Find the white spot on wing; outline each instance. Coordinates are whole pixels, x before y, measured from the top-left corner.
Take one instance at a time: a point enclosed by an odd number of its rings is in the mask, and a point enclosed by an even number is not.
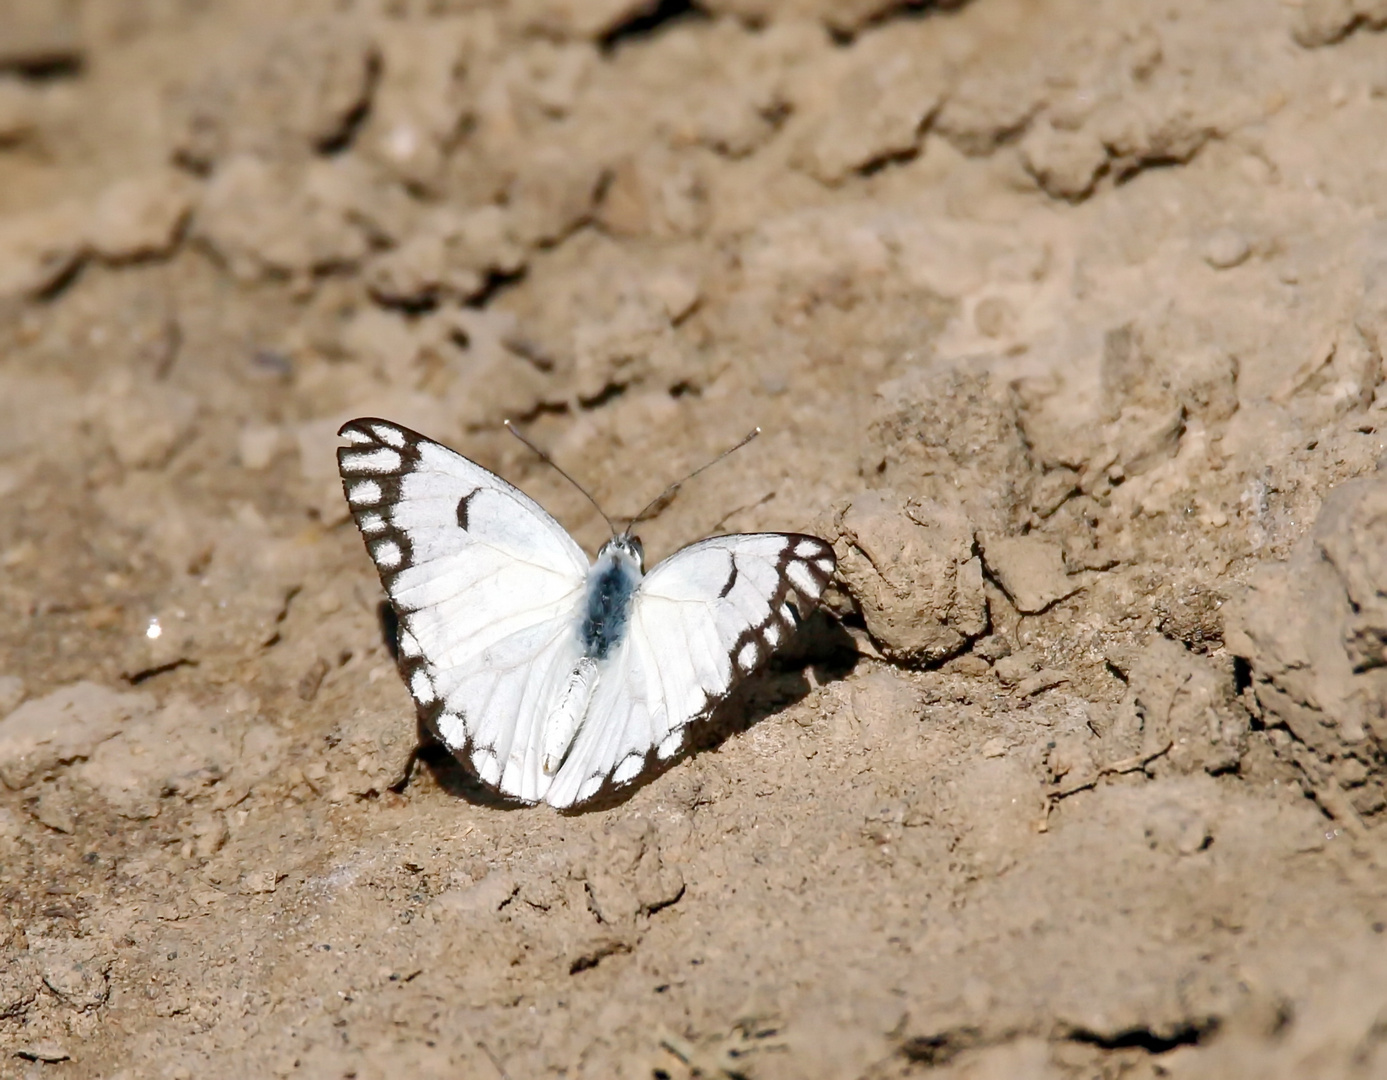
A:
[[[602,785],[602,776],[593,776],[586,779],[582,784],[579,789],[575,802],[580,803],[592,797]]]
[[[795,554],[802,559],[807,559],[811,558],[820,552],[821,547],[817,542],[806,539],[799,542],[795,549]]]
[[[497,756],[491,750],[480,749],[473,756],[473,764],[476,769],[481,780],[488,785],[495,786],[499,780],[501,772]]]
[[[403,448],[406,442],[404,434],[398,428],[382,423],[370,425],[372,431],[379,440],[397,448]]]
[[[417,668],[410,678],[410,690],[416,701],[423,705],[430,705],[435,699],[434,689],[430,678],[423,668]]]
[[[411,659],[420,657],[423,652],[415,636],[407,631],[402,631],[398,638],[398,644],[402,655]]]
[[[353,484],[348,490],[348,499],[352,504],[362,506],[377,505],[382,499],[382,489],[376,481],[366,480]]]
[[[776,647],[780,642],[782,634],[782,629],[780,623],[772,622],[766,626],[764,633],[769,646],[772,648]]]
[[[444,711],[437,720],[438,732],[447,747],[454,750],[463,747],[467,739],[463,716],[455,712]]]
[[[796,589],[807,596],[816,597],[819,593],[820,589],[813,576],[803,562],[791,562],[786,571],[787,576]]]
[[[737,665],[745,672],[750,672],[755,665],[757,660],[758,650],[754,641],[747,641],[739,651],[737,657]]]
[[[386,524],[381,514],[372,512],[372,513],[363,514],[358,523],[362,532],[367,534],[378,532],[384,529]]]
[[[830,558],[825,556],[814,560],[815,565],[826,575],[832,575],[834,568],[834,561]]]
[[[398,471],[402,463],[402,458],[398,451],[384,447],[369,451],[347,453],[342,456],[341,466],[343,470],[365,473],[386,474]]]
[[[391,540],[385,540],[376,544],[372,551],[373,557],[379,567],[389,570],[398,566],[402,560],[402,553],[398,544]]]
[[[367,433],[358,429],[350,428],[341,432],[342,437],[354,444],[361,445],[373,442],[371,436]]]
[[[643,758],[637,755],[632,755],[625,758],[618,766],[613,775],[613,783],[620,784],[628,782],[640,773],[644,763]]]
[[[683,744],[684,733],[682,729],[678,729],[665,737],[658,747],[657,754],[661,760],[666,760],[677,752]]]

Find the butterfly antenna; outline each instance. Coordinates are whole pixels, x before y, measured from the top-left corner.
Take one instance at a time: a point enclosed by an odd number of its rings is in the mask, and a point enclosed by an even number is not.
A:
[[[605,512],[592,494],[562,468],[543,450],[518,430],[508,418],[502,422],[506,429],[542,460],[556,471],[579,491],[594,507],[607,523],[614,538],[619,534],[613,521]]]
[[[629,535],[636,525],[647,518],[652,512],[666,503],[682,486],[736,451],[745,446],[761,433],[761,428],[757,426],[736,444],[719,454],[713,459],[681,479],[671,484],[630,521],[625,530],[625,534]]]

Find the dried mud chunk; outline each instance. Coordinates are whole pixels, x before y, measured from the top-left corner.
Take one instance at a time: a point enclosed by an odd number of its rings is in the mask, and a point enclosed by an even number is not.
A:
[[[1216,773],[1235,769],[1246,747],[1248,724],[1247,715],[1236,697],[1232,667],[1220,666],[1208,657],[1193,653],[1169,638],[1155,637],[1137,654],[1112,659],[1114,665],[1125,673],[1130,688],[1123,708],[1135,712],[1141,734],[1140,745],[1128,749],[1141,753],[1154,753],[1169,745],[1162,763],[1183,774],[1200,770]]]
[[[293,276],[354,264],[368,252],[371,242],[356,209],[372,203],[373,187],[362,172],[334,162],[317,162],[304,169],[280,168],[252,155],[233,158],[220,168],[208,185],[193,224],[194,233],[211,247],[235,276],[247,280],[272,275]]]
[[[1029,454],[1020,430],[1016,403],[1009,387],[987,374],[954,367],[919,367],[876,388],[877,412],[868,433],[867,448],[859,467],[863,474],[910,496],[951,502],[962,496],[967,513],[982,527],[1004,531],[1026,504],[1025,494],[1031,485]]]
[[[15,298],[31,298],[42,294],[60,282],[79,262],[85,251],[85,213],[77,203],[64,203],[48,209],[0,218],[0,300]]]
[[[1225,609],[1225,639],[1230,650],[1246,662],[1265,726],[1286,728],[1295,740],[1288,750],[1322,806],[1336,818],[1378,814],[1387,803],[1383,763],[1387,756],[1387,601],[1387,480],[1377,476],[1346,482],[1328,495],[1311,534],[1299,543],[1288,561],[1259,568],[1246,587]]]
[[[983,156],[993,153],[1000,145],[1024,131],[1033,118],[1045,105],[1047,91],[1044,68],[1037,58],[1047,54],[1045,45],[1037,42],[1037,34],[1021,33],[999,40],[992,40],[966,67],[950,90],[932,126],[961,152],[971,156]]]
[[[812,111],[807,127],[800,134],[795,159],[798,165],[825,184],[837,184],[853,173],[916,151],[926,125],[941,104],[949,81],[938,56],[927,48],[927,39],[916,40],[911,47],[902,47],[900,34],[879,33],[853,46],[842,59],[842,71],[830,82],[822,107]]]
[[[173,100],[175,157],[195,169],[205,170],[229,156],[246,153],[292,158],[331,148],[348,137],[354,122],[366,110],[375,78],[376,52],[367,29],[348,20],[307,19],[294,20],[265,35],[249,37],[228,52],[208,75]]]
[[[84,1011],[95,1009],[106,1002],[110,991],[108,975],[109,961],[97,955],[96,949],[90,942],[31,939],[30,950],[37,960],[43,984],[64,1003],[75,1010]]]
[[[1239,368],[1237,359],[1217,343],[1208,327],[1185,318],[1173,309],[1165,309],[1141,320],[1109,331],[1105,338],[1101,377],[1108,406],[1115,413],[1127,404],[1167,410],[1177,405],[1211,423],[1228,419],[1238,408],[1237,383]]]
[[[41,978],[36,964],[27,951],[7,948],[0,952],[0,1019],[13,1020],[23,1016],[34,1002],[38,995]]]
[[[565,237],[592,215],[604,172],[601,163],[589,157],[582,148],[542,145],[524,161],[508,191],[508,202],[516,235],[531,244],[551,244]]]
[[[1145,94],[1127,95],[1099,112],[1088,125],[1107,148],[1112,160],[1112,173],[1120,179],[1150,164],[1189,161],[1219,130],[1217,124],[1201,115],[1196,106],[1168,88],[1165,92],[1152,91]]]
[[[933,663],[956,654],[988,628],[988,614],[980,561],[974,553],[973,526],[961,509],[929,500],[908,504],[892,491],[870,491],[857,496],[835,515],[831,533],[838,560],[838,574],[861,611],[867,630],[886,656],[905,663]]]
[[[624,297],[609,319],[587,321],[576,327],[573,336],[573,388],[577,399],[586,402],[596,400],[609,389],[622,387],[660,375],[669,386],[681,381],[685,366],[683,353],[663,305],[646,294],[632,294]]]
[[[360,152],[378,162],[385,169],[406,183],[431,190],[440,182],[445,161],[462,136],[464,121],[471,103],[466,81],[470,64],[485,42],[484,24],[464,17],[411,22],[384,22],[377,28],[375,37],[380,51],[380,75],[367,119],[356,141]]]
[[[1072,131],[1060,130],[1047,123],[1037,125],[1027,134],[1020,147],[1023,163],[1045,192],[1054,197],[1077,202],[1092,193],[1095,183],[1108,162],[1108,151],[1096,136],[1086,130]]]
[[[1056,393],[1027,400],[1019,418],[1036,463],[1050,469],[1065,467],[1080,471],[1079,487],[1087,493],[1103,489],[1111,477],[1134,476],[1150,471],[1178,454],[1188,427],[1196,419],[1212,434],[1238,410],[1239,361],[1213,339],[1209,328],[1170,309],[1110,330],[1105,334],[1101,368],[1102,403],[1092,412],[1074,412],[1071,395]]]
[[[662,854],[659,834],[654,822],[630,823],[612,829],[607,835],[600,855],[594,857],[585,875],[589,909],[601,924],[618,929],[633,924],[638,917],[647,917],[676,902],[684,894],[685,882],[679,867]]]
[[[159,172],[118,181],[98,196],[87,226],[87,238],[94,254],[109,261],[123,261],[164,254],[171,250],[192,208],[198,187],[185,176],[170,169]]]
[[[525,265],[525,254],[514,234],[509,215],[499,206],[487,206],[462,214],[443,208],[421,222],[418,232],[397,248],[372,261],[365,277],[374,296],[391,303],[418,303],[443,297],[467,301],[481,293],[495,275],[513,275]]]
[[[1340,40],[1361,25],[1380,30],[1387,26],[1387,3],[1382,0],[1304,0],[1297,5],[1298,12],[1295,18],[1292,33],[1297,43],[1308,48],[1328,45]]]
[[[1028,614],[1039,613],[1083,588],[1083,582],[1067,576],[1062,549],[1057,543],[1035,536],[1028,536],[985,538],[982,543],[983,557],[988,571],[997,581],[1020,612]]]
[[[0,722],[0,780],[10,789],[17,790],[50,773],[60,765],[91,757],[97,746],[116,735],[131,719],[147,714],[154,706],[153,698],[143,693],[119,693],[90,682],[79,682],[23,704]]]

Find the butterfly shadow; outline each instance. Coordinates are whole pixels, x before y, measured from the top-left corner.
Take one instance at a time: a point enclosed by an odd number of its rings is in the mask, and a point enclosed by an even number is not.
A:
[[[694,721],[680,753],[662,762],[652,751],[643,770],[632,781],[619,785],[605,784],[594,796],[581,804],[559,811],[568,817],[612,809],[683,761],[698,754],[716,750],[729,739],[806,698],[816,686],[847,677],[855,667],[860,654],[852,637],[838,620],[821,609],[811,614],[768,664],[736,684],[730,694],[705,717]],[[448,794],[473,804],[499,810],[517,810],[533,805],[505,796],[490,787],[440,743],[421,719],[418,728],[418,742],[392,790],[400,794],[412,781],[416,764],[423,764],[436,784]],[[389,620],[382,614],[383,629],[389,627]]]

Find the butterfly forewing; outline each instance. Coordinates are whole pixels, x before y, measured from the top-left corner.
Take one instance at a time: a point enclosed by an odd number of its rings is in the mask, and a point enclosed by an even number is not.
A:
[[[832,548],[818,538],[796,534],[764,533],[713,537],[686,547],[653,568],[635,592],[628,634],[601,676],[588,718],[546,797],[552,805],[565,806],[585,802],[607,786],[629,782],[657,760],[670,758],[682,748],[686,726],[708,715],[740,679],[761,664],[794,629],[797,616],[791,601],[811,605],[821,597],[835,566]]]
[[[471,763],[483,781],[516,798],[534,802],[544,796],[549,780],[540,770],[538,747],[548,703],[580,654],[572,631],[589,566],[583,551],[539,504],[495,475],[445,447],[403,427],[377,418],[350,421],[339,433],[350,443],[337,451],[346,497],[400,619],[400,668],[423,717],[446,746]]]

